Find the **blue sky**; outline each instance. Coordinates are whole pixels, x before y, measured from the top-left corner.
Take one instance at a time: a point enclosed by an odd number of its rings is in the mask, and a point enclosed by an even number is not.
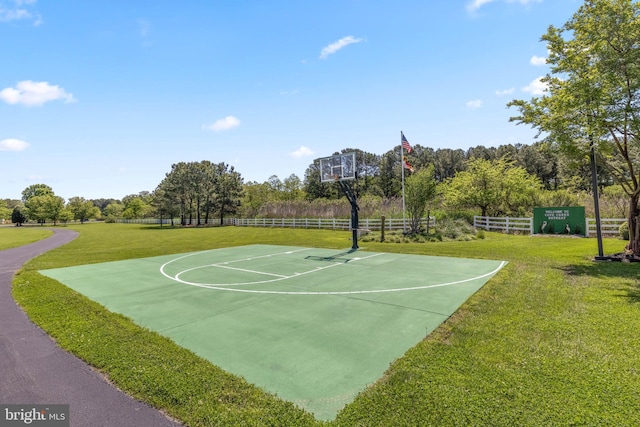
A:
[[[542,89],[536,80],[546,73],[546,48],[540,39],[550,25],[563,25],[583,2],[576,0],[247,0],[229,1],[99,0],[0,0],[0,37],[3,57],[0,69],[0,198],[20,199],[22,191],[31,184],[45,183],[62,197],[113,198],[154,190],[174,163],[205,160],[230,163],[248,181],[264,182],[274,174],[283,180],[293,173],[301,177],[313,160],[350,146],[381,155],[400,143],[401,129],[411,144],[452,149],[532,142],[536,131],[507,122],[516,112],[505,107],[511,99],[529,99]]]

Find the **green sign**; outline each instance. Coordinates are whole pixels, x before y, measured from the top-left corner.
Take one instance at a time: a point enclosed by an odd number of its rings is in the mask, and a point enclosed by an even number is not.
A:
[[[585,207],[542,207],[538,208],[534,208],[534,234],[554,234],[577,235],[586,236],[585,211]]]

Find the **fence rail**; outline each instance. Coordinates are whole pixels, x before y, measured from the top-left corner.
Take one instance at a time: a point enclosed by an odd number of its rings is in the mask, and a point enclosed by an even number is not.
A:
[[[494,217],[474,216],[474,227],[484,229],[488,231],[503,231],[507,233],[515,231],[525,231],[533,234],[533,218],[503,217]]]
[[[254,227],[304,228],[328,229],[339,230],[350,230],[350,219],[336,218],[224,218],[223,225]],[[145,219],[117,219],[116,222],[121,223],[152,224],[171,224],[171,219],[143,218]],[[359,219],[359,229],[366,230],[379,231],[382,226],[382,219],[365,219]],[[385,218],[384,229],[388,231],[397,230],[405,230],[405,220],[397,218]],[[219,219],[210,219],[206,224],[204,220],[201,220],[201,225],[219,225]],[[429,217],[429,227],[435,227],[435,217]],[[427,218],[421,219],[421,225],[426,227],[427,223]],[[174,224],[180,224],[180,219],[174,219]],[[406,225],[407,229],[410,225],[410,220],[406,219]]]
[[[619,228],[622,224],[627,222],[627,219],[611,218],[600,218],[601,231],[602,235],[619,235]],[[586,218],[586,229],[588,232],[588,236],[595,236],[597,232],[596,227],[596,222],[594,218]]]
[[[350,230],[350,219],[332,218],[237,218],[233,220],[233,225],[238,226],[263,227],[300,228],[309,228],[343,230]],[[359,219],[359,229],[380,231],[382,226],[382,219]],[[405,220],[396,218],[385,218],[384,230],[405,230]],[[435,226],[435,218],[430,216],[429,221],[429,227]],[[421,223],[422,227],[427,225],[427,218],[422,218]],[[406,220],[406,227],[409,227],[410,220]]]
[[[350,230],[350,219],[334,218],[224,218],[223,225],[254,227],[305,228],[329,229],[338,230]],[[521,217],[494,217],[474,216],[474,227],[490,231],[501,231],[506,233],[519,232],[534,234],[533,218]],[[619,218],[603,218],[601,222],[601,231],[603,235],[613,236],[619,234],[619,227],[628,220]],[[116,221],[122,223],[163,224],[171,224],[171,219],[144,218],[146,219],[119,219]],[[359,225],[360,229],[376,231],[380,231],[382,223],[381,219],[359,219]],[[388,231],[405,229],[405,220],[398,218],[386,218],[384,228]],[[587,236],[596,236],[595,218],[586,218],[585,225],[587,232]],[[219,226],[220,220],[211,218],[207,224],[201,224]],[[435,217],[429,217],[429,227],[435,227]],[[421,222],[421,226],[426,226],[427,219],[423,218]],[[174,219],[174,224],[180,224],[180,219]],[[406,227],[409,227],[409,220],[406,220]]]
[[[480,216],[474,216],[474,227],[484,229],[488,231],[502,231],[506,233],[517,231],[522,231],[534,234],[533,218],[488,217]],[[602,234],[610,236],[618,235],[620,225],[626,222],[626,219],[614,218],[606,218],[600,220]],[[594,218],[585,218],[585,225],[588,237],[596,235],[596,222]]]

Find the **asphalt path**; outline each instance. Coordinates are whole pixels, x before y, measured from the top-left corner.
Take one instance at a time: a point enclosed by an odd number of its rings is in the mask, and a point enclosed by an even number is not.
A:
[[[64,229],[55,229],[52,237],[27,245],[0,251],[0,404],[69,404],[70,425],[81,427],[89,426],[140,427],[181,426],[156,409],[129,396],[115,388],[83,361],[61,349],[46,333],[33,324],[11,297],[11,284],[13,276],[29,259],[69,242],[77,237],[77,232]]]

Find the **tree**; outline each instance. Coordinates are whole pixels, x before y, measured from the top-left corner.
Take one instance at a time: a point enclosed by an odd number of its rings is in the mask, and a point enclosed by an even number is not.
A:
[[[434,164],[436,177],[436,181],[443,182],[448,178],[453,178],[457,172],[465,169],[465,154],[463,150],[459,149],[455,150],[449,149],[437,149],[434,154]]]
[[[316,159],[313,164],[310,165],[305,172],[304,183],[304,191],[308,200],[313,200],[321,198],[332,199],[338,199],[341,195],[338,187],[332,183],[325,183],[321,182],[320,171],[320,163],[318,159]]]
[[[25,189],[22,193],[22,201],[27,202],[30,198],[34,196],[53,195],[54,193],[53,189],[45,184],[33,184]]]
[[[33,219],[42,224],[48,220],[54,221],[53,222],[56,226],[65,208],[65,203],[63,198],[52,194],[46,194],[42,195],[30,196],[28,200],[25,203],[28,213],[28,217]]]
[[[401,196],[400,162],[399,149],[389,151],[381,157],[380,164],[379,185],[384,196],[388,198]]]
[[[215,196],[212,200],[212,204],[219,215],[220,221],[220,225],[223,225],[225,215],[236,213],[240,205],[240,201],[242,196],[242,188],[243,180],[240,174],[233,167],[223,162],[216,165],[218,178]]]
[[[284,179],[283,184],[283,199],[289,201],[298,200],[302,200],[304,196],[302,182],[298,176],[292,173],[290,176]]]
[[[627,194],[629,239],[626,249],[640,256],[640,121],[640,22],[640,2],[629,0],[587,0],[565,24],[558,28],[551,26],[542,38],[548,45],[550,72],[542,80],[548,85],[545,94],[527,101],[515,100],[507,104],[519,110],[520,115],[510,118],[514,122],[529,124],[546,134],[545,140],[557,145],[566,155],[585,160],[597,152],[599,161],[608,169]]]
[[[425,213],[427,204],[436,197],[437,182],[435,179],[435,173],[433,165],[430,165],[425,168],[422,168],[405,179],[405,198],[406,208],[409,214],[411,233],[419,233],[420,223]]]
[[[0,222],[1,224],[2,220],[6,220],[10,219],[12,211],[8,206],[7,202],[4,200],[0,200]]]
[[[11,221],[17,225],[15,226],[22,226],[23,223],[27,221],[27,217],[25,216],[23,212],[24,208],[19,206],[16,206],[13,210],[11,216]]]
[[[138,218],[142,218],[144,213],[146,209],[146,205],[142,199],[138,197],[133,197],[126,200],[124,204],[124,209],[122,213],[123,218],[134,219]]]
[[[514,166],[512,162],[502,159],[491,161],[480,159],[467,161],[467,170],[459,172],[445,186],[445,201],[449,206],[466,208],[470,207],[480,209],[482,216],[515,215],[524,214],[523,210],[534,207],[536,197],[541,185],[538,178],[527,173],[523,168]]]
[[[174,218],[180,214],[179,206],[175,204],[173,199],[167,191],[166,189],[159,185],[156,189],[153,194],[152,204],[155,208],[160,217],[160,219],[165,218],[170,218],[171,222],[171,226],[174,226]]]
[[[81,224],[85,221],[91,219],[97,218],[100,214],[100,209],[91,201],[85,199],[81,197],[73,197],[69,199],[67,207],[70,211],[72,215],[72,219],[80,220]]]
[[[116,218],[121,218],[124,210],[124,204],[117,201],[115,201],[105,206],[103,214],[109,222],[114,222]]]

